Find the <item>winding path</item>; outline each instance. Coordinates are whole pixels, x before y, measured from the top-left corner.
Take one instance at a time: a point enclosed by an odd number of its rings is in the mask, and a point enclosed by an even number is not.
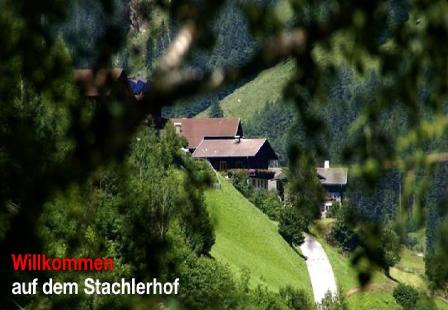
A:
[[[307,258],[306,263],[312,286],[314,295],[314,299],[316,303],[321,303],[321,301],[325,296],[325,295],[329,290],[333,295],[337,294],[337,287],[332,267],[324,250],[320,243],[313,237],[305,233],[305,241],[300,247],[302,254]]]

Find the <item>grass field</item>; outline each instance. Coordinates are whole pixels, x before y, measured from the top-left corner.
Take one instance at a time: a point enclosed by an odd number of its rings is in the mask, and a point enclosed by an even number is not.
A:
[[[221,189],[210,189],[205,193],[206,203],[214,225],[216,236],[216,242],[211,251],[213,257],[226,264],[238,275],[244,268],[251,272],[251,285],[262,284],[275,291],[284,286],[289,284],[295,287],[303,289],[312,297],[312,292],[309,278],[304,260],[286,243],[278,233],[276,225],[246,199],[227,181],[220,175]]]
[[[261,111],[267,102],[275,102],[282,97],[283,89],[294,72],[295,66],[293,61],[287,61],[260,73],[256,78],[242,86],[219,102],[225,116],[231,116],[240,117],[244,123],[249,120],[251,116],[255,115],[259,111]],[[207,117],[208,113],[208,110],[205,111],[199,114],[198,117]]]

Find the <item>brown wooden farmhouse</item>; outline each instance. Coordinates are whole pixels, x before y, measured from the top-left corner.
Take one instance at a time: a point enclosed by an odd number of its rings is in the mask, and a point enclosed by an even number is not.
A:
[[[198,158],[207,159],[216,170],[239,169],[268,169],[272,163],[278,160],[274,150],[266,139],[249,139],[243,138],[243,130],[239,118],[182,118],[180,119],[171,119],[178,133],[186,138],[188,142],[188,148],[194,158]]]

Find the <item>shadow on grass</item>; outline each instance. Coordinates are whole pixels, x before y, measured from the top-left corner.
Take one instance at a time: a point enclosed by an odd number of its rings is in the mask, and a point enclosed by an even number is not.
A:
[[[302,254],[297,248],[297,247],[292,246],[292,249],[302,258],[306,261],[307,259],[307,257]]]

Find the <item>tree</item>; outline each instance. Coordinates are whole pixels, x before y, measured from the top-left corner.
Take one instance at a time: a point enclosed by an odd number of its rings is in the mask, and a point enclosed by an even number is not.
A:
[[[223,110],[222,109],[219,103],[219,101],[217,101],[211,105],[210,108],[209,113],[209,117],[214,118],[220,118],[224,116]]]
[[[318,304],[318,309],[321,310],[347,310],[348,308],[343,292],[339,291],[338,293],[334,295],[329,292],[326,293],[320,304]]]
[[[317,166],[313,157],[303,152],[303,150],[298,147],[291,147],[289,156],[291,160],[286,174],[288,179],[287,190],[287,204],[289,204],[301,214],[307,226],[314,220],[320,218],[320,206],[323,204],[325,193],[317,174],[316,167]]]
[[[280,200],[276,192],[271,190],[270,191],[263,189],[258,189],[253,192],[249,198],[251,202],[271,219],[277,221],[279,221],[283,208],[284,210],[284,205]]]
[[[390,267],[392,267],[400,261],[400,255],[401,247],[400,238],[394,230],[392,225],[389,223],[384,226],[382,233],[381,240],[382,248],[384,252],[384,256],[385,264],[384,268],[387,276],[391,275],[389,273]]]
[[[304,216],[299,215],[297,210],[291,207],[285,207],[282,211],[280,216],[279,227],[279,232],[286,241],[292,246],[298,246],[304,242],[304,237],[303,232],[307,230],[307,221],[302,217]]]
[[[400,283],[394,288],[393,295],[397,303],[405,310],[410,310],[415,309],[415,305],[416,305],[419,298],[419,296],[418,291],[411,286],[406,285]]]
[[[279,294],[286,304],[288,308],[288,309],[295,310],[309,310],[314,309],[314,306],[312,302],[306,294],[302,291],[296,289],[290,286],[287,286],[280,289]]]

